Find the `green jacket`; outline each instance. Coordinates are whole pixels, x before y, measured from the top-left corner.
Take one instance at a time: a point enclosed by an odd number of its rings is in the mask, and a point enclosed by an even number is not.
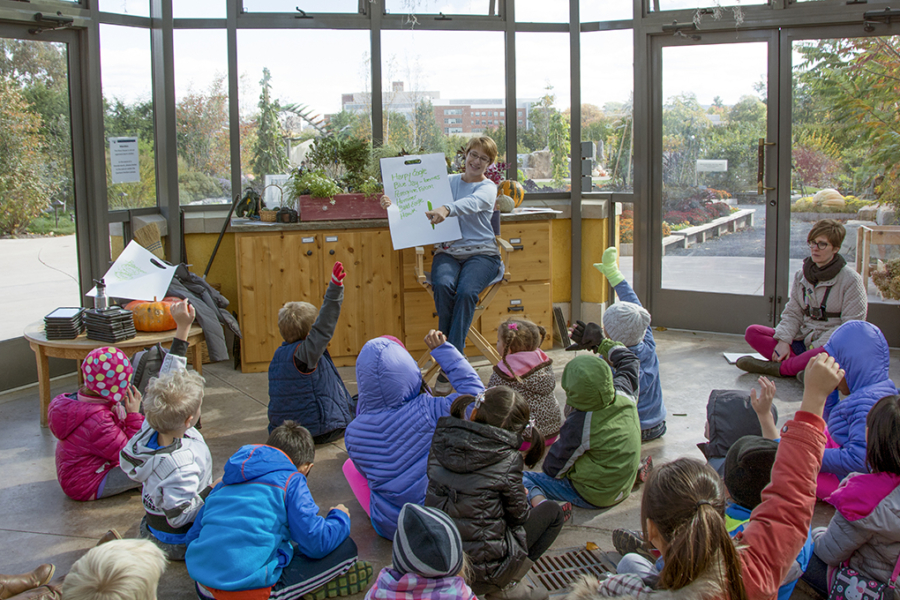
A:
[[[568,477],[579,495],[588,502],[598,507],[612,506],[626,498],[633,487],[640,462],[640,424],[636,404],[638,395],[639,359],[625,346],[605,340],[599,349],[608,356],[614,370],[601,357],[594,355],[580,355],[567,364],[562,377],[562,386],[567,395],[567,403],[571,408],[557,440],[551,447],[543,464],[544,473],[558,479]]]

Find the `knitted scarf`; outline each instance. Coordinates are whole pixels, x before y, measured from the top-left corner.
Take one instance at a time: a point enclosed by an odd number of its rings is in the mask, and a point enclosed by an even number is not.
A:
[[[803,268],[803,272],[805,279],[813,285],[817,284],[821,281],[828,281],[836,277],[841,270],[846,265],[846,261],[842,255],[836,254],[835,258],[824,267],[819,267],[813,261],[811,256],[804,259]]]

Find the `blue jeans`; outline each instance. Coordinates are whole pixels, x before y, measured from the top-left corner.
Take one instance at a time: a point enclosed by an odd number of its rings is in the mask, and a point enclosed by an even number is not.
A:
[[[440,252],[434,255],[431,274],[436,310],[438,314],[440,331],[446,335],[449,342],[462,353],[464,349],[468,330],[473,320],[475,308],[480,294],[498,275],[501,264],[500,255],[477,254],[460,261],[447,253]]]
[[[595,509],[599,508],[589,503],[578,494],[567,477],[556,479],[542,472],[532,471],[524,471],[523,476],[523,482],[528,492],[529,503],[535,496],[541,495],[550,500],[556,500],[567,501],[574,505],[582,508]]]

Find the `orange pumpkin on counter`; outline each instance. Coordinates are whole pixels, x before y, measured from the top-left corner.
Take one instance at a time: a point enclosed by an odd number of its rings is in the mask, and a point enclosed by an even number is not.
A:
[[[136,300],[129,303],[124,308],[133,312],[135,330],[147,332],[156,332],[172,330],[178,328],[171,314],[171,306],[182,299],[175,297],[166,297],[159,301],[155,299],[152,301]]]

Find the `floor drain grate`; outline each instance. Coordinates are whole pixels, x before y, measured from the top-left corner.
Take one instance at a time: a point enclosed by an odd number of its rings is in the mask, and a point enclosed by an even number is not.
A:
[[[551,595],[566,593],[570,585],[585,575],[593,576],[598,579],[603,579],[607,574],[615,573],[615,566],[605,553],[599,550],[590,550],[583,547],[569,550],[552,556],[544,556],[538,560],[529,572],[530,577],[539,581]]]

